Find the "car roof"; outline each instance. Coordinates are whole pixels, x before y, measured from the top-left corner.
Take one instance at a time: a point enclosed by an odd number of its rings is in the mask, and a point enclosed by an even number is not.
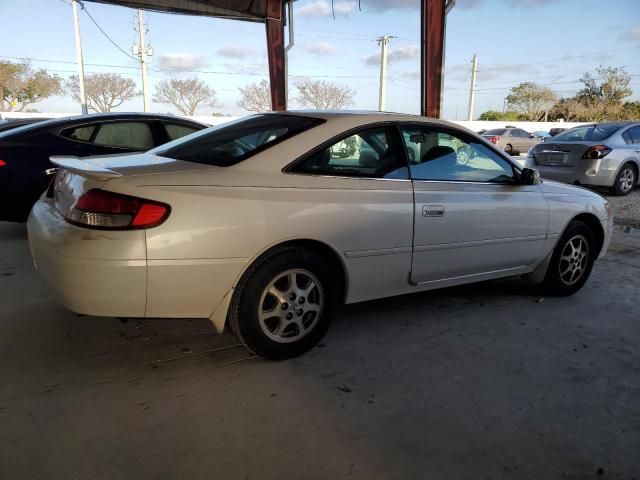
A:
[[[147,113],[125,112],[110,112],[108,113],[95,113],[84,115],[75,115],[66,117],[62,117],[31,123],[0,133],[0,138],[17,136],[23,133],[28,134],[37,133],[51,128],[82,123],[90,123],[102,121],[139,119],[144,120],[168,120],[199,125],[207,129],[209,125],[193,120],[172,115]]]
[[[352,120],[354,124],[361,124],[390,121],[407,122],[418,122],[433,123],[449,127],[466,130],[466,128],[452,122],[447,121],[430,117],[426,117],[412,114],[388,112],[357,110],[288,110],[277,112],[265,112],[264,115],[293,115],[320,118],[328,121],[341,119],[346,120]]]

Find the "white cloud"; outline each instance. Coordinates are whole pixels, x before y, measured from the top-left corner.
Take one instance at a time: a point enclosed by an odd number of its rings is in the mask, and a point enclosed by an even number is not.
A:
[[[248,48],[238,45],[227,45],[222,47],[217,50],[217,54],[223,57],[236,59],[243,59],[251,56],[255,53],[252,49]]]
[[[618,39],[622,41],[640,42],[640,24],[639,26],[631,27],[620,33]]]
[[[231,73],[248,73],[253,74],[260,73],[264,73],[268,71],[267,65],[261,64],[252,65],[248,65],[237,63],[236,64],[230,63],[226,63],[222,65],[226,69]]]
[[[387,61],[390,63],[418,58],[420,54],[420,50],[419,46],[404,46],[393,50],[389,50],[387,57]],[[380,61],[380,53],[375,53],[363,58],[364,62],[368,65],[378,65]]]
[[[185,53],[169,53],[158,56],[158,66],[161,70],[165,70],[177,72],[186,72],[200,69],[206,67],[208,63],[205,58]]]
[[[324,17],[334,15],[332,14],[345,16],[351,13],[356,7],[356,1],[339,1],[334,3],[332,8],[331,3],[325,0],[318,0],[305,4],[296,10],[296,15],[304,17]]]
[[[316,43],[307,43],[302,45],[303,49],[310,53],[321,56],[333,55],[337,52],[337,48],[329,43],[323,42],[318,42]]]

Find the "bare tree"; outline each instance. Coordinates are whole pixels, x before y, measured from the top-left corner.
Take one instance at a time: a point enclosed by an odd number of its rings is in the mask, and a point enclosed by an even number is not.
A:
[[[27,106],[45,99],[51,96],[62,93],[62,81],[57,75],[50,75],[45,69],[34,70],[27,60],[20,63],[8,62],[3,62],[0,62],[0,111],[23,111]]]
[[[237,105],[246,110],[260,113],[272,110],[270,89],[267,80],[262,80],[261,82],[250,84],[244,87],[239,87],[240,95],[240,99]]]
[[[304,107],[324,110],[329,109],[340,109],[353,104],[353,98],[356,92],[349,87],[339,85],[324,81],[315,81],[307,79],[296,86],[298,93],[297,101]]]
[[[88,109],[98,112],[109,112],[126,101],[141,94],[137,89],[136,84],[133,80],[117,74],[103,73],[85,75],[84,83],[86,100]],[[67,90],[72,96],[75,101],[80,102],[78,75],[72,75],[66,84]]]
[[[192,116],[200,104],[216,108],[223,105],[218,102],[216,91],[200,79],[194,77],[183,79],[170,79],[159,82],[156,86],[156,91],[153,100],[156,102],[174,105],[179,111],[185,115]]]
[[[555,103],[557,99],[557,95],[550,89],[532,82],[524,82],[511,89],[511,93],[507,97],[507,102],[509,108],[522,114],[526,120],[533,121],[538,121],[542,119],[544,115]]]

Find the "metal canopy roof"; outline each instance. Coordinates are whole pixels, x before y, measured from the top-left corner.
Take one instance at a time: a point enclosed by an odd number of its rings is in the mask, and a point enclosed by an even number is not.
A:
[[[267,0],[125,0],[121,1],[117,0],[87,0],[90,1],[140,9],[150,10],[154,11],[232,19],[257,22],[265,22],[268,17],[267,8]]]

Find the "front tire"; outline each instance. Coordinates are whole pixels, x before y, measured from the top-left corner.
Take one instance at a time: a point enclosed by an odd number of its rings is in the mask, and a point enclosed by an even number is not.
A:
[[[255,354],[271,360],[281,360],[296,357],[306,352],[318,343],[328,330],[337,304],[336,282],[332,279],[332,273],[327,267],[327,263],[310,251],[297,247],[280,247],[259,258],[249,269],[239,284],[233,301],[229,320],[231,329],[245,347]]]
[[[512,155],[513,153],[513,149],[511,145],[510,144],[506,144],[504,148],[504,152],[509,155]]]
[[[622,166],[622,167],[616,176],[614,183],[611,189],[612,195],[623,196],[628,195],[633,189],[637,182],[637,173],[635,168],[630,162]]]
[[[582,288],[588,279],[594,263],[596,254],[596,241],[593,232],[585,223],[578,221],[573,221],[568,226],[558,242],[551,259],[543,283],[545,294],[553,296],[568,296],[574,294]]]

